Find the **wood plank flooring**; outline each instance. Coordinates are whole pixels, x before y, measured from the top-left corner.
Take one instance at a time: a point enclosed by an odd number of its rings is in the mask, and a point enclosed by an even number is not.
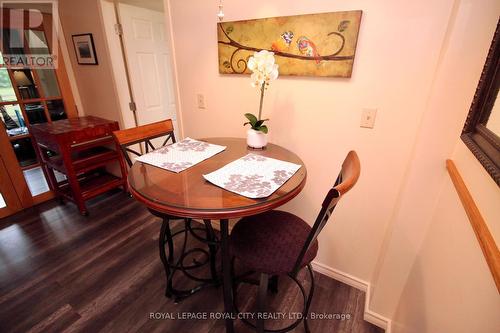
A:
[[[81,217],[73,204],[59,205],[54,201],[36,207],[0,221],[0,332],[199,332],[224,333],[224,321],[211,318],[223,312],[222,289],[213,287],[206,288],[177,305],[164,296],[165,281],[163,268],[159,260],[157,245],[160,220],[152,215],[141,205],[119,191],[95,199],[89,203],[90,217]],[[316,290],[311,311],[317,314],[339,314],[350,315],[349,319],[320,319],[310,320],[311,332],[329,332],[380,333],[384,331],[363,321],[364,293],[316,272]],[[283,312],[287,314],[301,309],[302,301],[299,290],[289,281],[281,278],[278,295],[269,294],[269,312]],[[243,284],[238,290],[238,303],[242,311],[253,311],[256,287]],[[266,321],[266,328],[276,328],[291,322],[288,318],[286,322],[273,320]],[[179,287],[189,287],[192,283],[179,275],[174,284]],[[235,332],[252,332],[240,321],[235,321]],[[194,314],[208,319],[178,318]],[[208,276],[208,268],[203,268],[196,274]],[[294,332],[304,332],[302,324]]]

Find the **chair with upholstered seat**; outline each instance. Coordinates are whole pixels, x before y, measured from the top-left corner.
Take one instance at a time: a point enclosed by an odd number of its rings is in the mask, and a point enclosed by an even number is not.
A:
[[[298,285],[304,299],[303,319],[306,332],[309,332],[307,318],[314,291],[314,276],[311,265],[312,260],[316,257],[318,246],[317,237],[325,225],[340,199],[356,184],[360,174],[360,163],[356,152],[350,151],[344,161],[341,170],[335,183],[326,196],[316,220],[312,227],[302,219],[290,213],[276,210],[241,219],[234,227],[231,234],[231,248],[233,259],[250,271],[260,274],[257,302],[257,313],[266,313],[265,301],[269,285],[269,277],[288,276]],[[277,330],[265,330],[263,316],[258,317],[256,325],[245,319],[242,319],[245,323],[255,328],[259,332],[285,332],[293,329],[299,325],[302,319],[298,319],[287,327]],[[307,266],[311,281],[311,286],[307,298],[305,289],[297,278],[297,273]],[[246,281],[235,277],[234,297],[236,301],[237,284]]]

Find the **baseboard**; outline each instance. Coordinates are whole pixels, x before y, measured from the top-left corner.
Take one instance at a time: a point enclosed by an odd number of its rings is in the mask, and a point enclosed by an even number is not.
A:
[[[364,315],[364,320],[372,324],[385,330],[386,333],[391,333],[391,320],[369,309],[369,306],[371,294],[371,286],[369,282],[360,279],[344,272],[337,270],[318,262],[313,262],[312,264],[315,271],[325,275],[359,290],[364,291],[366,294],[365,298]]]

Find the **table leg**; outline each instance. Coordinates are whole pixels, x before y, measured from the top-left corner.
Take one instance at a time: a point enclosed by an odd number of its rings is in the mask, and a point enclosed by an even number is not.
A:
[[[231,263],[229,249],[229,225],[228,227],[229,222],[228,219],[220,219],[221,239],[222,270],[223,272],[223,283],[224,305],[224,310],[228,316],[225,320],[226,328],[226,333],[233,333],[234,331],[232,316],[233,314],[233,299],[232,288]]]
[[[60,155],[62,156],[64,164],[66,168],[66,175],[68,183],[71,189],[73,199],[77,206],[82,216],[87,216],[89,214],[85,204],[85,201],[83,197],[79,181],[78,180],[77,174],[74,168],[72,159],[71,158],[71,151],[68,145],[61,147]]]
[[[207,239],[209,242],[208,244],[210,256],[210,267],[212,279],[213,279],[216,284],[219,280],[219,278],[217,274],[216,263],[216,259],[217,249],[215,232],[214,231],[211,224],[211,221],[207,219],[203,219],[205,226]]]
[[[167,284],[165,292],[165,296],[170,298],[172,295],[171,288],[172,290],[171,282],[171,278],[170,265],[169,265],[172,261],[173,249],[172,240],[169,223],[169,218],[165,217],[163,220],[160,232],[159,239],[159,248],[160,258],[164,267],[166,278]],[[168,243],[169,249],[169,257],[168,260],[165,251],[165,243]]]
[[[166,287],[165,296],[172,299],[177,303],[199,291],[206,286],[219,285],[219,280],[217,276],[215,263],[217,246],[215,242],[216,238],[209,220],[205,220],[208,229],[207,234],[210,252],[205,251],[204,249],[194,248],[187,250],[188,238],[190,231],[194,237],[198,237],[191,226],[191,218],[184,219],[184,227],[176,231],[171,230],[170,223],[172,219],[180,219],[171,216],[152,211],[154,215],[163,218],[158,242],[160,258],[164,267],[166,278]],[[176,289],[173,284],[174,275],[180,270],[184,275],[193,280],[201,283],[190,289]],[[197,277],[189,273],[189,270],[198,268],[206,264],[210,264],[211,270],[211,278],[203,278]],[[210,262],[199,262],[194,259],[191,265],[185,263],[186,256],[196,252],[204,252]],[[178,252],[177,259],[174,253],[175,248],[174,243],[174,237],[178,235],[184,238],[176,252]]]

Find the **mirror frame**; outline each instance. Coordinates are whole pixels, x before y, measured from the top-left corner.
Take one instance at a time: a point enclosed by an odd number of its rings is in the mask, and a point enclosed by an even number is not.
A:
[[[461,139],[476,157],[494,180],[499,187],[500,185],[500,137],[486,127],[488,120],[497,97],[500,83],[499,61],[500,49],[500,20],[499,20],[481,76],[462,132]]]

